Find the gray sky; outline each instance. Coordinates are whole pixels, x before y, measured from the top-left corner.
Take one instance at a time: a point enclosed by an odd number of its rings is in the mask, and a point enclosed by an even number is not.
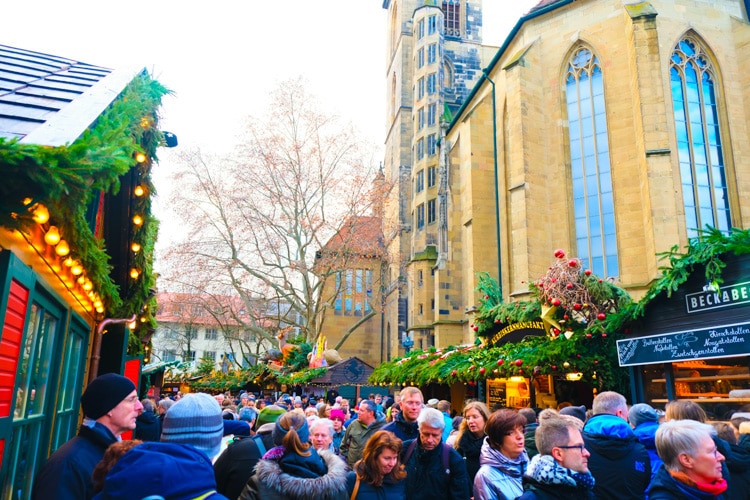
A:
[[[232,146],[237,130],[245,116],[263,112],[267,96],[279,81],[302,75],[308,80],[311,92],[332,112],[351,122],[371,142],[382,145],[385,135],[385,33],[387,12],[382,7],[382,0],[326,0],[322,2],[299,0],[234,0],[210,3],[193,0],[23,0],[4,4],[0,44],[56,55],[110,68],[145,68],[176,94],[164,99],[161,128],[175,133],[182,147],[200,146],[204,150],[224,151]],[[515,24],[539,0],[483,0],[483,37],[486,44],[500,45]],[[161,162],[153,174],[163,199],[168,191],[169,153],[159,152]]]

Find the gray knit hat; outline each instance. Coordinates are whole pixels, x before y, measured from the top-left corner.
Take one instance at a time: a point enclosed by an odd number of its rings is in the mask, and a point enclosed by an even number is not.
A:
[[[658,422],[658,416],[653,407],[645,403],[638,403],[631,407],[628,414],[628,420],[634,427],[638,427],[641,424],[647,422]]]
[[[195,393],[184,396],[169,409],[165,415],[162,428],[161,441],[166,442],[189,444],[202,451],[210,458],[214,458],[219,454],[224,430],[224,422],[222,416],[222,411],[216,399],[206,393]]]

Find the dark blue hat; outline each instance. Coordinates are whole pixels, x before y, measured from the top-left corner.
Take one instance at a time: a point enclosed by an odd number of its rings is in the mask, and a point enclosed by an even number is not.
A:
[[[103,491],[94,496],[94,500],[121,500],[140,499],[157,494],[167,500],[191,500],[198,498],[209,500],[227,500],[226,497],[216,492],[216,482],[211,461],[204,453],[189,445],[175,443],[147,442],[133,448],[124,454],[112,468],[106,477]]]

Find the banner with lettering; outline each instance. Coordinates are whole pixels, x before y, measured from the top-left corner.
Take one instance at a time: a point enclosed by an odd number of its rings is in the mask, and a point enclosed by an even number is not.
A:
[[[617,347],[620,366],[628,366],[650,364],[688,360],[698,360],[750,354],[750,323],[737,323],[700,329],[680,331],[644,337],[618,340]]]

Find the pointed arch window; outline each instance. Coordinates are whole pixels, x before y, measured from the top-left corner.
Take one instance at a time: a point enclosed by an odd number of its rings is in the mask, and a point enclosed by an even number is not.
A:
[[[715,71],[700,44],[693,38],[688,36],[682,39],[673,50],[670,65],[670,77],[681,180],[688,237],[696,237],[698,230],[708,225],[725,232],[731,228],[731,217],[718,111],[718,103]]]
[[[460,0],[443,0],[442,4],[442,8],[444,15],[445,36],[460,36]]]
[[[566,82],[566,96],[568,116],[576,242],[578,256],[584,265],[598,275],[611,277],[619,275],[618,255],[608,137],[602,72],[597,57],[588,49],[582,47],[575,51],[568,63]]]

